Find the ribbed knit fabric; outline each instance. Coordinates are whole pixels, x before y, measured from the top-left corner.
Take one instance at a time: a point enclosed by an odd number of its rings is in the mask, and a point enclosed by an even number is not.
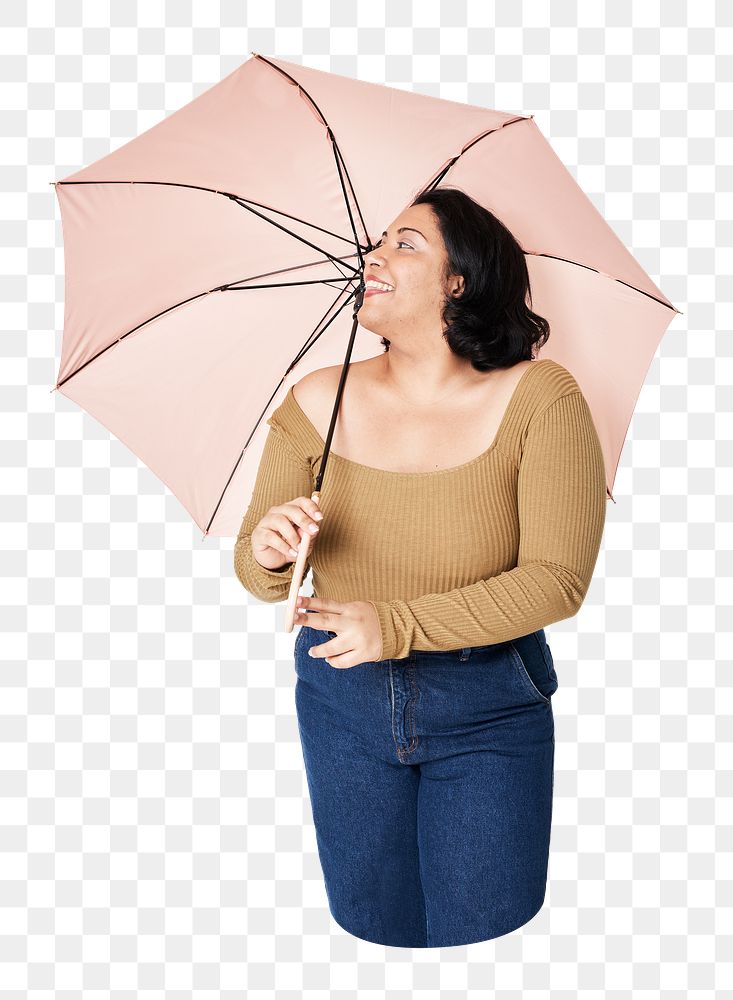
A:
[[[598,555],[605,521],[606,491],[604,457],[587,402],[571,372],[550,358],[534,361],[520,377],[492,444],[481,454],[464,464],[433,472],[407,473],[379,470],[330,453],[319,502],[323,517],[310,554],[314,596],[345,602],[370,600],[378,614],[382,639],[381,659],[408,657],[411,650],[448,650],[508,641],[576,614],[586,595]],[[264,602],[286,600],[294,564],[277,571],[266,570],[254,558],[250,542],[253,529],[271,506],[312,494],[325,443],[290,391],[268,420],[270,425],[250,505],[244,517],[234,550],[234,570],[246,590]]]

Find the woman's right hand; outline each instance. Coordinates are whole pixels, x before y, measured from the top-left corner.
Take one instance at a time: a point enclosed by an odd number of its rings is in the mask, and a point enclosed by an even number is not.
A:
[[[295,561],[299,544],[307,531],[312,537],[311,548],[317,536],[318,522],[323,516],[319,509],[318,504],[309,497],[299,496],[293,500],[270,508],[254,529],[251,536],[252,552],[257,562],[264,568],[271,570],[278,570]]]

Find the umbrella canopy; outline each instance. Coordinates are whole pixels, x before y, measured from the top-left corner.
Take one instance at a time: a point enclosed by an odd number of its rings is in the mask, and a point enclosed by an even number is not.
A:
[[[92,415],[135,453],[171,490],[205,534],[235,537],[251,496],[267,432],[266,420],[295,382],[314,369],[372,357],[384,350],[377,336],[364,330],[346,347],[356,322],[364,258],[386,226],[421,191],[444,183],[461,189],[500,218],[524,248],[530,277],[533,310],[550,321],[551,336],[541,353],[571,370],[589,404],[604,454],[609,498],[631,417],[653,355],[676,310],[594,207],[528,115],[509,114],[360,81],[255,54],[219,83],[135,139],[91,165],[55,183],[62,219],[65,256],[65,312],[61,359],[55,388]]]

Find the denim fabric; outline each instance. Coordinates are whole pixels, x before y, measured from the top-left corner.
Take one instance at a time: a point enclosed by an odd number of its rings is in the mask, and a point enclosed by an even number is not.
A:
[[[504,935],[527,923],[541,908],[545,899],[552,812],[555,725],[550,701],[558,682],[543,629],[509,642],[449,651],[414,651],[406,658],[364,663],[342,670],[308,654],[309,647],[327,642],[335,634],[302,625],[295,644],[295,705],[319,855],[331,916],[350,935],[381,945],[412,948],[466,945]]]

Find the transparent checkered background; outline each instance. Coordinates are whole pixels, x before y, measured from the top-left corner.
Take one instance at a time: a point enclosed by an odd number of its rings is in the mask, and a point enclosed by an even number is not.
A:
[[[515,996],[532,991],[559,997],[724,997],[733,989],[733,827],[731,753],[731,311],[733,5],[702,0],[658,3],[376,2],[42,2],[0,6],[2,160],[2,579],[0,813],[0,996],[42,998],[360,996]],[[263,605],[243,590],[232,570],[233,539],[206,539],[162,483],[100,424],[51,389],[55,382],[63,325],[63,242],[53,182],[100,158],[173,112],[245,61],[252,51],[444,98],[530,114],[610,224],[679,309],[646,378],[622,456],[594,581],[579,615],[546,629],[557,665],[555,802],[548,894],[544,908],[528,925],[503,938],[462,948],[407,951],[372,945],[347,935],[330,918],[321,874],[294,709],[293,640],[283,629],[284,605]]]

